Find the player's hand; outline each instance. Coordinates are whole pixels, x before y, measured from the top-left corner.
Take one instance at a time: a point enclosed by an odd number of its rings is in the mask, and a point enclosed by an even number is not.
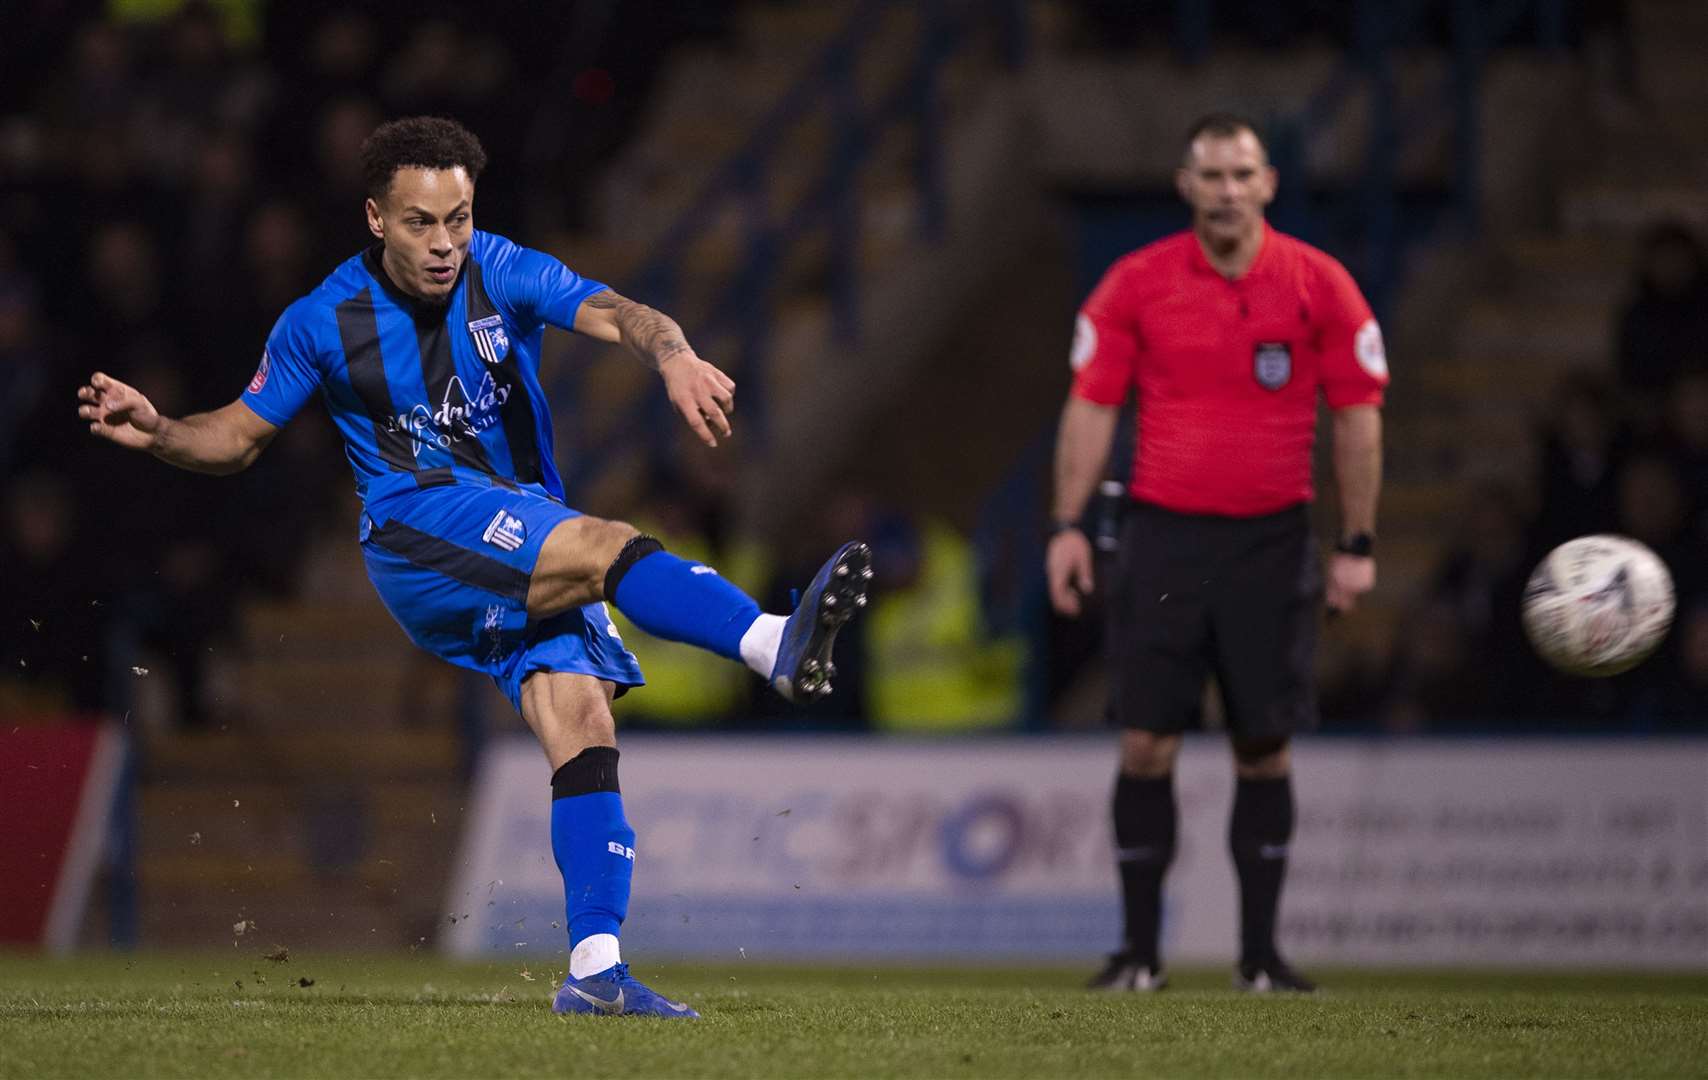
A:
[[[91,377],[90,382],[79,389],[78,416],[89,423],[90,433],[127,448],[142,450],[150,450],[163,421],[148,398],[130,386],[97,371]]]
[[[1336,552],[1330,559],[1325,590],[1325,606],[1330,614],[1348,613],[1355,609],[1358,599],[1374,587],[1376,579],[1375,561],[1372,557]]]
[[[673,354],[661,362],[660,368],[669,400],[700,439],[709,446],[716,448],[718,436],[728,437],[732,434],[728,416],[733,413],[735,382],[717,368],[702,360],[690,349]]]
[[[1046,550],[1046,571],[1051,603],[1055,610],[1064,616],[1077,617],[1083,609],[1083,598],[1089,595],[1094,588],[1093,553],[1089,538],[1080,529],[1061,529],[1051,537]]]

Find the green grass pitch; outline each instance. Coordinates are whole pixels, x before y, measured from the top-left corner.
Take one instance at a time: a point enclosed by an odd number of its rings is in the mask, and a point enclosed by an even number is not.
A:
[[[1252,998],[1233,993],[1224,972],[1182,972],[1163,995],[1093,995],[1077,987],[1084,972],[1068,969],[764,967],[743,963],[640,968],[637,975],[704,1012],[700,1023],[616,1018],[554,1018],[547,1001],[559,970],[508,963],[455,964],[432,956],[295,956],[267,959],[261,949],[241,948],[219,953],[90,957],[61,961],[0,953],[0,1077],[494,1077],[499,1076],[704,1077],[1661,1077],[1708,1076],[1708,976],[1317,972],[1327,989],[1313,998]]]

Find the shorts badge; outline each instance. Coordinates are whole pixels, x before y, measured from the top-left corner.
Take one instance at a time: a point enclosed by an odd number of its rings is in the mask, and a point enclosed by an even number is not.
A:
[[[1293,366],[1290,345],[1284,342],[1261,342],[1254,347],[1253,372],[1256,380],[1265,390],[1278,391],[1290,381]]]
[[[525,526],[521,520],[502,510],[495,515],[482,534],[482,540],[508,552],[513,552],[522,547],[526,539]]]

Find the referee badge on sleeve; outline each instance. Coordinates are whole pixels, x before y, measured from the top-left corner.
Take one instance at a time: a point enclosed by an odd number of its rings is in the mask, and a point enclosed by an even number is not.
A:
[[[1253,371],[1256,381],[1266,390],[1277,391],[1283,388],[1291,378],[1293,367],[1290,345],[1285,342],[1260,342],[1254,348]]]
[[[1386,381],[1389,374],[1382,334],[1380,328],[1375,319],[1371,318],[1363,323],[1356,334],[1354,344],[1354,354],[1360,366],[1374,379]]]
[[[1091,361],[1096,353],[1098,341],[1095,325],[1084,313],[1077,315],[1070,357],[1071,370],[1077,372],[1085,368]]]

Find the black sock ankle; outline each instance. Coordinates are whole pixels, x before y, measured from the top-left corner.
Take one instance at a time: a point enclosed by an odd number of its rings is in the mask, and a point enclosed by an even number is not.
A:
[[[1238,780],[1229,829],[1229,842],[1239,882],[1241,921],[1241,966],[1262,965],[1276,956],[1275,933],[1279,901],[1286,870],[1288,851],[1294,823],[1294,804],[1290,775],[1276,778]]]
[[[1176,815],[1172,774],[1150,779],[1120,774],[1115,785],[1112,807],[1119,873],[1121,878],[1125,916],[1126,952],[1135,959],[1154,968],[1160,964],[1159,945],[1162,882],[1175,851]]]

